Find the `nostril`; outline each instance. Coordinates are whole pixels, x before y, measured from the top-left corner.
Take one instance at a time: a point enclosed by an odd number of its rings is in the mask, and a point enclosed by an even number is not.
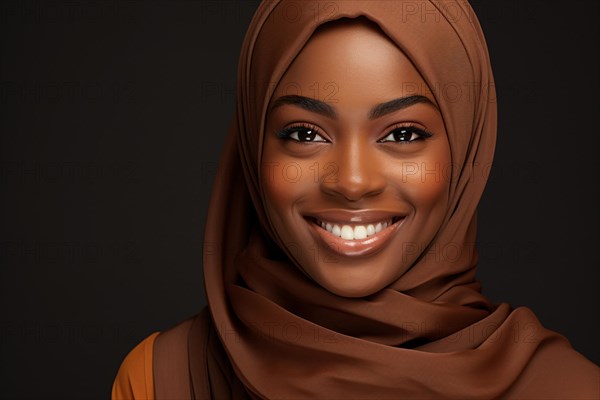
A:
[[[388,182],[382,172],[372,160],[361,160],[361,157],[355,157],[345,154],[345,160],[340,163],[332,163],[333,169],[320,180],[322,192],[337,197],[342,197],[346,200],[354,203],[366,197],[373,197],[383,192]]]
[[[343,197],[346,201],[354,203],[364,198],[375,196],[383,192],[384,188],[383,186],[377,186],[370,184],[349,183],[341,181],[338,181],[333,184],[326,184],[322,186],[323,192],[334,197]]]

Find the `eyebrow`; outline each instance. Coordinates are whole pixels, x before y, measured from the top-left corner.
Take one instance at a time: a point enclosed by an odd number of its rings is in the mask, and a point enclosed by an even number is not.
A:
[[[286,95],[278,98],[274,101],[270,107],[269,112],[283,105],[288,104],[297,106],[311,112],[320,114],[333,119],[337,119],[337,114],[335,108],[325,102],[315,99],[303,96],[295,95]],[[371,109],[368,115],[369,119],[375,119],[383,116],[406,108],[416,104],[423,103],[431,105],[437,109],[437,106],[427,97],[420,95],[413,95],[399,98],[383,103],[377,105]]]

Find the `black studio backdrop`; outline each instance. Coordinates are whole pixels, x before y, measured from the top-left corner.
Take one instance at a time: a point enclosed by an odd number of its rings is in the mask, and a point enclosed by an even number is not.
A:
[[[118,366],[129,350],[152,332],[163,330],[199,311],[205,304],[202,273],[202,239],[208,199],[226,129],[233,113],[237,59],[245,30],[258,3],[254,1],[4,1],[1,6],[1,103],[0,360],[0,399],[107,399]],[[479,277],[489,298],[531,307],[544,325],[567,336],[578,351],[599,364],[598,277],[598,96],[597,1],[486,1],[473,1],[487,36],[498,90],[499,131],[495,162],[479,212]]]

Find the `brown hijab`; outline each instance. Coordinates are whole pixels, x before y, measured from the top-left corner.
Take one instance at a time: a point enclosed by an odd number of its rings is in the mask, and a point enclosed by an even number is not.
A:
[[[268,1],[261,3],[245,36],[238,69],[236,113],[229,129],[211,199],[205,234],[204,272],[210,315],[199,345],[190,345],[191,380],[197,397],[274,399],[553,398],[598,398],[599,368],[574,350],[563,336],[545,329],[527,307],[512,309],[507,303],[493,304],[480,293],[480,285],[475,278],[478,255],[474,245],[476,237],[476,208],[482,194],[493,157],[496,134],[496,109],[494,83],[483,32],[467,1]],[[261,157],[266,111],[278,81],[319,25],[340,18],[355,18],[362,16],[376,23],[413,63],[433,91],[448,132],[453,166],[449,208],[439,231],[411,268],[388,287],[366,298],[346,298],[332,294],[307,277],[273,230],[265,212],[260,179]],[[433,257],[429,255],[450,247],[456,250],[454,257]],[[462,90],[460,99],[448,94],[448,90]]]

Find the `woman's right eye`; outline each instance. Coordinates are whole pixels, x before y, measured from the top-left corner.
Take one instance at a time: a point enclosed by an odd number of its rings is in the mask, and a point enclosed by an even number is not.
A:
[[[278,132],[277,136],[280,138],[289,139],[300,142],[304,143],[309,142],[328,142],[318,133],[318,129],[316,127],[292,126],[293,127],[286,128],[279,132]]]

